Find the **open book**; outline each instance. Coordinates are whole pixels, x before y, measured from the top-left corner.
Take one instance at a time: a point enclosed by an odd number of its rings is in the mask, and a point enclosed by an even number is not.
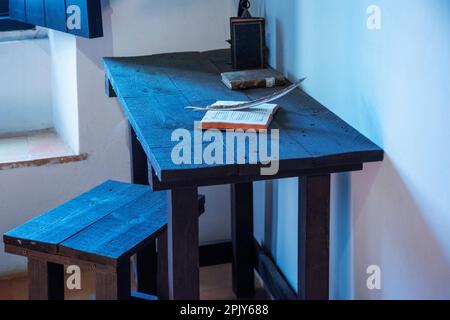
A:
[[[206,113],[200,124],[200,129],[241,129],[246,130],[250,129],[259,130],[267,129],[269,127],[274,115],[280,107],[275,104],[262,104],[262,105],[245,110],[239,111],[215,111],[211,110]],[[235,105],[243,102],[227,101],[219,101],[214,104],[217,105]]]

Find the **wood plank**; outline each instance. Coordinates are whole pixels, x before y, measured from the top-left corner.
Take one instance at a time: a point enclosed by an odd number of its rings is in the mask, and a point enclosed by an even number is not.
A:
[[[159,191],[168,190],[177,187],[191,186],[194,185],[198,187],[205,186],[223,185],[226,184],[251,182],[267,180],[269,176],[262,176],[259,170],[255,171],[251,175],[215,177],[209,178],[188,178],[182,181],[168,182],[161,182],[157,176],[153,175],[151,179],[151,189],[154,191]],[[355,164],[353,165],[339,166],[333,167],[315,168],[286,171],[281,172],[274,176],[270,176],[270,179],[282,179],[291,177],[306,176],[325,174],[349,172],[359,171],[363,170],[363,164]]]
[[[192,133],[194,121],[200,120],[204,113],[188,112],[183,108],[187,105],[205,105],[218,100],[244,101],[265,95],[278,89],[256,89],[243,92],[230,90],[221,83],[219,73],[229,69],[229,50],[202,53],[194,52],[162,54],[142,57],[106,58],[104,62],[106,74],[118,96],[120,103],[136,133],[151,163],[160,182],[182,182],[186,180],[195,180],[197,184],[214,176],[218,179],[222,177],[255,176],[262,166],[245,164],[235,166],[231,165],[213,165],[204,163],[175,165],[172,160],[171,153],[176,143],[171,141],[171,133],[178,128],[186,129]],[[366,162],[379,161],[383,160],[383,150],[377,146],[301,90],[297,90],[292,94],[280,100],[281,109],[272,125],[271,129],[280,129],[280,173],[291,173],[297,169],[319,169],[353,165],[359,165]]]
[[[330,227],[330,175],[323,175],[321,176],[301,177],[299,183],[299,215],[298,258],[298,298],[302,300],[329,300],[329,249]]]
[[[102,19],[101,0],[65,0],[67,9],[74,5],[79,7],[81,10],[81,28],[77,29],[67,30],[68,33],[87,38],[97,38],[103,36],[103,24]],[[70,16],[68,13],[68,18]]]
[[[45,26],[50,29],[57,30],[63,32],[67,32],[66,21],[66,11],[65,0],[45,0]]]
[[[138,198],[115,210],[101,220],[93,224],[62,242],[59,247],[60,254],[103,263],[114,263],[121,258],[128,257],[135,253],[139,249],[144,247],[161,232],[167,223],[167,212],[166,193],[162,192],[154,193],[150,192],[146,192]],[[198,198],[197,201],[197,215],[198,213]]]
[[[14,20],[22,22],[26,22],[26,13],[25,0],[9,0],[9,17]]]
[[[65,284],[64,279],[64,266],[59,264],[55,264],[39,258],[35,256],[31,255],[28,258],[28,270],[29,300],[64,300],[64,288]]]
[[[193,102],[186,99],[180,88],[186,87],[193,99],[205,99],[206,92],[191,89],[195,86],[186,85],[192,80],[186,79],[187,71],[177,75],[175,80],[168,75],[173,70],[169,68],[163,69],[156,67],[147,67],[143,72],[139,68],[140,64],[133,59],[129,60],[120,59],[124,64],[123,68],[111,66],[111,70],[107,69],[108,76],[117,94],[125,112],[154,169],[159,177],[166,173],[165,179],[171,179],[171,175],[178,178],[179,174],[171,169],[183,170],[183,175],[191,173],[196,175],[209,176],[217,171],[217,175],[235,173],[236,169],[234,165],[212,165],[208,166],[192,164],[174,165],[171,156],[172,148],[179,143],[171,140],[172,132],[177,129],[187,129],[194,137],[194,121],[200,121],[203,116],[201,113],[187,112],[183,108]],[[202,69],[209,69],[214,71],[214,67],[207,63]],[[112,69],[119,76],[111,77]],[[110,64],[111,59],[105,59],[105,64]],[[188,66],[187,70],[193,70],[195,66]],[[129,69],[129,76],[122,75]],[[173,64],[180,59],[174,59],[170,61]],[[210,78],[201,80],[212,82]],[[192,151],[194,148],[194,141],[192,141]],[[208,102],[213,102],[211,97]],[[136,61],[142,61],[139,57]],[[207,90],[211,96],[211,90]],[[165,90],[160,90],[161,86]]]
[[[102,15],[101,0],[32,0],[27,1],[23,0],[9,0],[11,10],[10,15],[11,19],[31,24],[49,28],[68,33],[87,38],[95,38],[103,36],[103,30]],[[74,17],[78,14],[78,9],[80,14],[80,28],[67,28],[67,18]],[[70,9],[68,15],[66,9]]]
[[[233,290],[238,298],[248,298],[254,295],[255,291],[254,275],[255,255],[253,229],[253,182],[237,184],[232,185],[231,200],[232,207],[231,220],[233,253],[232,274],[232,278]]]
[[[130,256],[143,249],[148,247],[162,232],[166,230],[168,221],[167,212],[167,192],[161,192],[154,193],[147,192],[140,197],[113,211],[107,216],[67,239],[60,244],[58,253],[62,255],[88,261],[114,265],[120,260]],[[198,196],[196,199],[196,211],[197,215],[204,210],[204,196]],[[153,267],[149,270],[145,270],[146,273],[155,271]]]
[[[276,102],[282,106],[278,112],[272,124],[270,129],[279,129],[281,134],[280,139],[280,153],[281,165],[287,160],[301,158],[296,161],[300,164],[309,157],[312,161],[311,166],[316,167],[344,165],[376,161],[382,161],[384,152],[376,145],[300,89],[296,91]],[[252,90],[246,91],[250,99],[255,99],[277,90],[276,88],[270,88],[263,92],[259,90]],[[289,143],[293,148],[288,147],[284,150],[284,144]],[[298,150],[294,150],[293,144],[298,144]],[[303,155],[298,152],[302,150],[306,151]]]
[[[169,201],[170,207],[169,211],[168,234],[168,260],[169,298],[173,300],[199,300],[199,275],[198,222],[198,214],[197,210],[198,206],[197,198],[198,198],[197,188],[193,187],[173,189],[169,194]]]
[[[35,0],[31,1],[29,0],[25,2],[26,6],[26,22],[30,24],[42,26],[45,26],[45,9],[44,0]]]
[[[5,252],[25,257],[31,256],[31,255],[39,259],[47,261],[55,264],[64,265],[77,265],[83,268],[91,270],[100,270],[110,272],[115,270],[115,266],[108,265],[104,265],[93,262],[85,261],[56,254],[51,254],[32,250],[19,247],[12,245],[5,245]]]
[[[54,253],[58,252],[58,245],[96,222],[122,206],[134,200],[145,193],[149,191],[148,187],[132,185],[113,181],[109,181],[97,187],[30,221],[5,234],[4,239],[5,243],[45,252]]]

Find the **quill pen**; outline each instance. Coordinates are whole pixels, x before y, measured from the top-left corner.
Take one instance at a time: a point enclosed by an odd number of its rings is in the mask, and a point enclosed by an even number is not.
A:
[[[282,90],[268,96],[251,101],[234,105],[210,105],[206,107],[193,107],[191,106],[185,108],[190,109],[196,111],[207,111],[211,110],[216,111],[233,111],[244,110],[277,100],[285,96],[300,86],[300,84],[307,78],[303,78]]]

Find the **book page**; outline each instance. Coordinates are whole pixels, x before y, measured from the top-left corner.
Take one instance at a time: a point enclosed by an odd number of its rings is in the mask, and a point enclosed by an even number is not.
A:
[[[260,125],[266,125],[270,118],[273,113],[277,110],[278,106],[275,104],[264,104],[247,110],[237,111],[208,111],[202,121],[202,123],[224,123],[237,124]],[[241,103],[243,102],[225,101],[219,101],[214,104],[217,105],[232,105]]]

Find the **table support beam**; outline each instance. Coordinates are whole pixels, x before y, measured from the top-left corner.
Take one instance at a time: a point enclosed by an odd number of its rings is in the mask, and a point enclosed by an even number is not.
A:
[[[254,296],[255,292],[254,267],[255,255],[253,229],[253,182],[232,185],[231,195],[232,213],[232,222],[231,226],[232,232],[233,257],[232,268],[232,281],[234,292],[238,298],[246,298]]]
[[[302,177],[299,180],[299,215],[298,258],[298,298],[302,300],[329,300],[329,248],[330,226],[330,174],[325,175]]]

